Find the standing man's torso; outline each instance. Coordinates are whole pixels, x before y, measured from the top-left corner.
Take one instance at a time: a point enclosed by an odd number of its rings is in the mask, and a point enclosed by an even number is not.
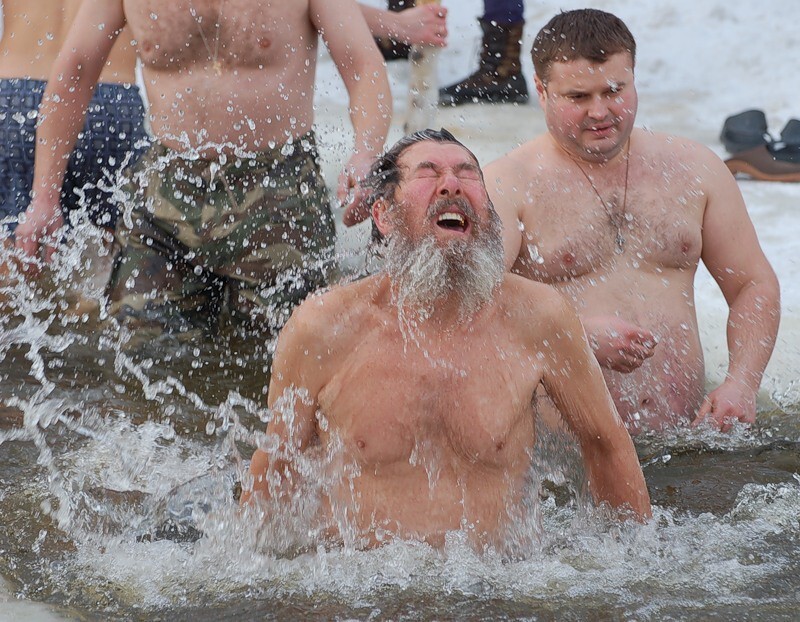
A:
[[[573,303],[580,316],[616,316],[654,332],[659,341],[654,356],[630,374],[603,370],[619,411],[627,422],[639,415],[654,414],[662,420],[693,416],[704,390],[704,367],[695,311],[693,281],[702,250],[702,227],[707,195],[701,171],[692,166],[691,145],[638,129],[633,135],[626,193],[624,168],[605,178],[583,162],[582,166],[593,182],[546,135],[526,144],[495,165],[487,167],[486,179],[501,178],[493,192],[495,202],[505,210],[517,210],[522,216],[522,245],[513,269],[522,276],[553,285]],[[608,211],[623,215],[620,233],[624,241],[621,249]]]
[[[151,125],[156,136],[170,147],[179,149],[221,144],[256,151],[269,148],[269,142],[280,144],[310,131],[313,120],[313,98],[318,36],[309,14],[309,0],[177,0],[169,4],[159,0],[124,0],[125,17],[137,44],[137,51],[142,61],[151,109]]]

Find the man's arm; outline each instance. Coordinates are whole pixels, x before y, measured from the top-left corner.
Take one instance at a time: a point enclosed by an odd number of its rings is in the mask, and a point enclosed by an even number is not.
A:
[[[737,183],[721,160],[704,148],[699,156],[701,169],[707,171],[707,203],[703,219],[703,241],[702,260],[718,284],[729,306],[727,333],[729,360],[726,381],[708,395],[695,420],[696,425],[708,419],[724,430],[735,420],[753,424],[756,414],[756,398],[764,371],[774,348],[780,319],[780,292],[777,278],[762,250]]]
[[[440,47],[445,47],[447,34],[446,21],[447,9],[439,5],[426,5],[413,7],[400,11],[390,11],[366,5],[359,4],[360,9],[373,36],[390,38],[397,41],[411,45],[430,45]]]
[[[307,319],[302,305],[295,312],[280,334],[272,367],[268,398],[268,406],[273,416],[267,426],[267,433],[277,442],[269,452],[259,448],[254,452],[250,465],[251,487],[245,486],[240,502],[245,505],[254,495],[269,498],[276,493],[289,495],[297,484],[292,466],[292,457],[305,450],[313,441],[316,435],[316,414],[318,410],[317,396],[319,392],[319,358],[313,355],[314,345],[319,342],[318,333]],[[304,304],[314,304],[313,299]]]
[[[547,325],[549,350],[546,354],[548,360],[543,380],[544,387],[561,413],[569,428],[579,441],[590,490],[596,502],[608,502],[612,507],[631,511],[641,520],[651,516],[650,501],[643,475],[633,443],[617,413],[597,362],[585,337],[583,328],[577,316],[565,299],[554,295]]]
[[[355,195],[344,215],[344,223],[350,225],[359,222],[368,216],[368,208],[364,203],[364,193],[359,186],[360,180],[366,176],[373,161],[382,151],[392,116],[392,98],[384,63],[365,21],[354,0],[311,0],[310,8],[312,20],[320,33],[341,75],[350,98],[349,112],[355,135],[354,151],[339,179],[337,196],[343,204],[351,190]]]
[[[60,193],[69,159],[85,121],[86,110],[99,77],[115,41],[125,24],[122,0],[84,0],[76,16],[51,73],[39,111],[32,201],[15,233],[16,244],[27,256],[36,257],[40,243],[60,229],[63,224],[60,202]],[[45,259],[49,259],[53,251],[52,246],[45,251]]]

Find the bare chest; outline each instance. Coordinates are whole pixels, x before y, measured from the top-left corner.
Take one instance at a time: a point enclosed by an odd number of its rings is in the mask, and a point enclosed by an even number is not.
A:
[[[55,59],[69,24],[65,8],[56,2],[33,2],[29,0],[1,0],[0,5],[2,12],[3,35],[0,39],[0,49],[4,55],[10,54],[24,56],[25,64],[42,59],[50,63]],[[22,66],[20,75],[24,75],[27,67]]]
[[[533,441],[532,396],[538,381],[535,373],[524,374],[514,352],[500,353],[493,347],[477,347],[468,352],[456,352],[444,359],[433,353],[384,348],[380,356],[361,357],[356,351],[340,374],[334,377],[320,395],[320,405],[331,425],[363,464],[378,468],[420,464],[442,464],[457,460],[490,465],[505,463]]]
[[[530,190],[530,207],[525,214],[522,249],[516,268],[520,273],[543,282],[556,283],[606,271],[623,262],[633,268],[673,269],[692,268],[697,265],[702,249],[702,220],[706,196],[687,178],[684,183],[648,172],[632,176],[627,187],[592,187],[580,172],[540,182]]]
[[[197,62],[217,61],[229,67],[252,67],[281,65],[294,55],[316,51],[317,37],[308,16],[308,4],[306,0],[283,2],[276,0],[178,0],[172,3],[166,3],[156,0],[125,0],[126,18],[138,43],[138,52],[144,63],[154,68],[167,69],[176,68]]]

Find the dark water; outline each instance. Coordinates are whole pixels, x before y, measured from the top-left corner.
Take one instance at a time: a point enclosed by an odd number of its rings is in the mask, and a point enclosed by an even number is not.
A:
[[[800,432],[797,405],[768,397],[757,428],[722,435],[706,431],[680,431],[668,437],[637,440],[654,506],[654,519],[645,526],[618,524],[578,503],[566,487],[554,486],[540,496],[542,522],[535,552],[515,561],[492,552],[477,554],[455,533],[441,552],[420,544],[396,542],[371,552],[319,548],[288,557],[263,551],[256,528],[236,511],[234,484],[254,445],[253,432],[262,429],[271,340],[224,328],[217,334],[162,338],[146,332],[131,332],[92,311],[76,315],[59,307],[61,284],[56,276],[52,285],[29,291],[23,286],[8,289],[0,329],[0,572],[18,596],[63,607],[65,614],[79,619],[216,620],[226,619],[395,620],[623,620],[796,620],[800,597]],[[180,513],[184,511],[196,531],[186,531]]]

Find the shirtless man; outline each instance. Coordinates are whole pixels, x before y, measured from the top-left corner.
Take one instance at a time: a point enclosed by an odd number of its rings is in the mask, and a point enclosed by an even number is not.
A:
[[[31,255],[58,224],[58,194],[65,164],[93,86],[122,28],[127,24],[136,43],[150,102],[149,122],[156,141],[131,173],[125,215],[116,230],[122,248],[109,283],[111,312],[180,329],[212,327],[224,315],[278,330],[294,305],[323,283],[334,235],[326,188],[320,175],[313,131],[313,96],[318,40],[321,33],[350,94],[350,116],[355,134],[355,149],[339,182],[338,195],[343,199],[382,148],[391,115],[391,98],[383,62],[354,0],[181,0],[174,2],[115,0],[85,0],[53,72],[62,79],[51,81],[39,131],[33,201],[27,213],[26,230],[17,234],[17,245]]]
[[[0,218],[6,219],[6,228],[12,232],[17,226],[17,216],[26,210],[30,203],[33,183],[37,115],[46,84],[62,44],[79,8],[81,0],[56,0],[49,2],[32,2],[28,0],[2,0],[3,34],[0,44]],[[70,155],[60,196],[61,207],[68,214],[86,204],[91,221],[108,229],[113,228],[117,216],[110,195],[96,186],[99,180],[115,173],[124,162],[134,161],[145,147],[144,108],[135,80],[135,54],[128,35],[123,33],[100,69],[99,80],[91,98],[86,123],[79,126],[81,133],[75,149]],[[59,223],[63,222],[62,211],[58,210]],[[77,190],[85,196],[81,203]]]
[[[322,492],[321,531],[352,537],[356,546],[376,546],[388,538],[419,539],[441,547],[446,532],[463,529],[477,546],[506,546],[514,528],[526,515],[535,435],[537,386],[546,387],[579,442],[593,498],[643,519],[650,514],[649,498],[632,442],[616,412],[576,314],[555,290],[504,271],[500,222],[491,204],[476,157],[446,131],[426,130],[402,139],[374,165],[370,179],[372,214],[377,228],[387,239],[384,271],[309,299],[297,309],[280,336],[268,397],[273,414],[263,446],[254,453],[250,468],[252,489],[242,499],[262,498],[262,502],[289,502],[298,491],[305,454],[324,455],[338,479],[322,468],[312,470],[314,481],[332,482]]]
[[[638,103],[634,80],[635,41],[626,26],[615,16],[592,8],[558,14],[540,31],[533,45],[535,84],[549,130],[486,167],[490,193],[505,224],[506,265],[522,276],[553,285],[573,303],[583,322],[619,412],[631,433],[705,421],[726,430],[733,420],[753,423],[756,413],[756,398],[762,375],[773,348],[779,323],[779,287],[774,273],[762,251],[735,180],[725,166],[708,148],[685,139],[633,128]],[[728,324],[729,367],[724,383],[704,397],[705,368],[694,305],[693,279],[701,258],[723,292],[730,309]]]

